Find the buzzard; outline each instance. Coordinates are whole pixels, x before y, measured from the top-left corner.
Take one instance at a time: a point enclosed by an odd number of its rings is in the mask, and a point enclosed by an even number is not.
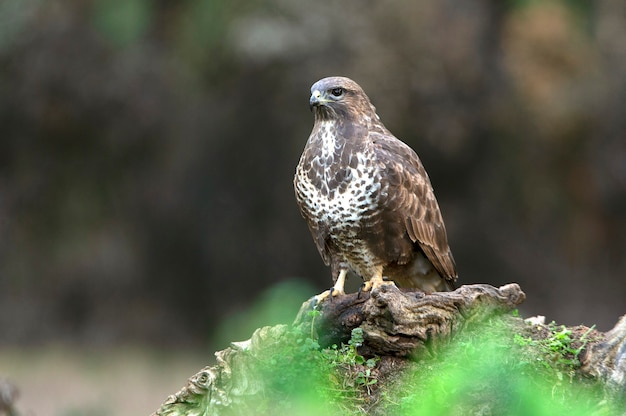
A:
[[[428,292],[453,290],[457,275],[455,263],[448,243],[444,223],[429,178],[416,153],[407,145],[392,135],[382,123],[368,97],[357,83],[346,77],[327,77],[313,84],[309,103],[315,119],[313,128],[296,170],[294,184],[297,203],[301,213],[307,223],[318,250],[325,264],[330,265],[334,286],[319,296],[343,294],[346,275],[351,271],[366,281],[362,291],[384,284],[384,279],[391,280],[401,287],[416,288]]]

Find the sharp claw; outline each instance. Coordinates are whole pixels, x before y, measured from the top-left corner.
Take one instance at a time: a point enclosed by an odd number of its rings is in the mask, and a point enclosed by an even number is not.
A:
[[[319,305],[325,299],[330,297],[330,302],[332,302],[334,297],[345,294],[343,291],[338,289],[334,287],[331,287],[331,288],[315,296],[315,306]]]
[[[331,287],[329,290],[330,303],[331,302],[333,301],[333,296],[334,298],[335,294],[334,292],[336,291],[334,287]]]
[[[315,296],[314,295],[315,302],[315,306],[313,307],[316,307],[324,300],[329,296],[330,292],[330,291],[327,290]]]
[[[361,284],[359,288],[357,294],[357,299],[360,299],[361,293],[362,293],[364,288],[365,288],[365,282]]]
[[[342,269],[339,274],[335,283],[330,289],[323,292],[315,297],[316,301],[316,304],[318,304],[325,299],[330,296],[330,300],[332,303],[333,297],[345,294],[344,287],[347,271],[346,269]]]

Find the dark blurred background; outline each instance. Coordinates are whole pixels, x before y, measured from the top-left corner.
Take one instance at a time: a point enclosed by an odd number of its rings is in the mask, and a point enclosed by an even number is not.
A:
[[[346,75],[363,85],[389,130],[417,150],[431,177],[445,219],[462,284],[518,282],[529,297],[521,310],[523,316],[542,314],[562,324],[595,324],[607,331],[626,309],[626,7],[624,0],[572,1],[381,1],[367,0],[296,2],[289,0],[56,0],[0,1],[0,345],[36,345],[59,341],[95,345],[135,342],[159,345],[210,345],[220,325],[256,301],[261,293],[286,282],[310,282],[309,289],[292,292],[294,306],[332,283],[297,209],[292,190],[292,175],[313,123],[308,103],[310,84],[327,75]]]

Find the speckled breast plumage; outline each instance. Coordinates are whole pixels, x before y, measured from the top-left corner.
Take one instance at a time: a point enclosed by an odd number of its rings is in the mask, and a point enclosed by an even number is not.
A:
[[[325,244],[332,245],[332,254],[341,258],[326,259],[328,263],[340,262],[342,267],[347,267],[368,280],[374,273],[374,268],[381,266],[381,261],[372,254],[364,240],[360,238],[361,234],[375,219],[381,190],[380,175],[373,151],[366,147],[354,150],[348,155],[343,152],[343,145],[338,138],[333,135],[331,126],[322,124],[317,140],[322,142],[314,143],[309,141],[296,170],[295,183],[296,196],[299,202],[303,214],[309,223],[313,222],[315,227],[325,236]],[[317,152],[307,152],[314,147]]]

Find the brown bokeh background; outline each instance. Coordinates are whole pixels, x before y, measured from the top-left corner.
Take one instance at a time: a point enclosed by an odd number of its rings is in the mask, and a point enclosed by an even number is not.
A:
[[[295,205],[292,187],[294,169],[313,123],[307,106],[310,84],[327,75],[347,75],[363,85],[388,128],[418,151],[430,175],[445,218],[462,284],[518,282],[528,295],[522,315],[542,314],[562,324],[595,324],[606,331],[626,309],[626,30],[623,0],[575,1],[341,1],[319,2],[216,0],[64,0],[49,2],[31,0],[2,2],[0,17],[0,346],[19,346],[59,342],[83,345],[211,345],[213,332],[226,319],[253,302],[261,292],[289,279],[311,282],[311,295],[332,283]]]

